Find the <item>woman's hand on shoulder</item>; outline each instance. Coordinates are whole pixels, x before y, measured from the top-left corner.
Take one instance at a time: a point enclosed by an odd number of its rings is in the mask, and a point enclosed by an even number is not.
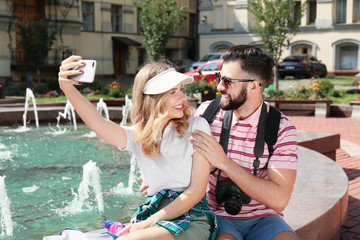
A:
[[[73,76],[77,75],[82,74],[82,70],[73,70],[77,67],[82,66],[86,63],[79,61],[80,60],[84,59],[80,56],[77,56],[73,55],[62,61],[62,63],[60,67],[59,68],[58,79],[60,86],[61,87],[67,85],[65,84],[72,85],[81,85],[82,83],[70,79],[72,75]]]

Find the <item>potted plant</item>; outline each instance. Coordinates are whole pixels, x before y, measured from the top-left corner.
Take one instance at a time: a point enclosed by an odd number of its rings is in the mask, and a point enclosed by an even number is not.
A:
[[[216,80],[213,80],[209,82],[206,81],[205,78],[202,78],[202,79],[198,81],[196,80],[189,84],[186,84],[185,87],[185,91],[190,97],[194,97],[194,93],[195,94],[199,93],[201,96],[201,101],[211,100],[215,98],[216,96]]]

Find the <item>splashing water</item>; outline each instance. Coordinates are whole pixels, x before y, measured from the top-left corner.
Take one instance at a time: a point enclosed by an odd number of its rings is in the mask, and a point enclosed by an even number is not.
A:
[[[135,157],[134,154],[131,158],[130,163],[130,170],[129,175],[128,186],[127,190],[131,193],[133,192],[133,187],[136,183],[137,181],[136,177],[137,173],[137,162]]]
[[[103,113],[104,111],[105,117],[108,121],[110,119],[109,116],[108,108],[106,104],[103,99],[104,98],[100,98],[99,102],[97,104],[97,109],[102,116],[102,111]]]
[[[72,120],[74,127],[74,129],[77,130],[77,128],[76,117],[74,108],[70,102],[71,101],[67,100],[64,110],[64,112],[59,112],[59,114],[57,118],[57,127],[59,130],[60,131],[61,129],[59,123],[62,116],[64,119],[68,119],[71,123]]]
[[[12,128],[6,127],[0,128],[0,176],[5,175],[7,195],[11,201],[11,218],[13,222],[13,236],[1,236],[1,226],[0,230],[0,240],[24,239],[25,233],[28,240],[37,240],[49,235],[56,234],[65,227],[77,227],[83,231],[89,231],[102,228],[103,216],[109,219],[115,219],[122,222],[128,222],[133,214],[144,199],[137,189],[139,182],[135,184],[133,193],[127,192],[131,155],[125,151],[120,151],[115,147],[105,143],[97,136],[91,138],[82,136],[91,130],[84,124],[79,124],[76,131],[68,131],[64,134],[53,136],[47,133],[51,131],[50,126],[31,127],[31,131],[20,134],[5,131]],[[79,189],[83,178],[83,167],[91,158],[101,170],[101,184],[103,203],[103,212],[100,212],[93,187],[89,185],[89,197],[84,200],[81,212],[65,208],[75,199],[80,200],[80,193]],[[113,190],[119,183],[123,183],[122,193]],[[0,198],[0,205],[4,199]]]
[[[130,162],[130,169],[128,182],[128,186],[126,190],[129,193],[133,193],[133,187],[136,183],[137,181],[136,176],[138,171],[137,170],[137,162],[135,156],[132,156]],[[120,126],[124,126],[127,124],[127,120],[131,109],[132,107],[132,100],[130,100],[127,94],[125,97],[125,104],[123,107],[122,116],[122,120],[120,124]],[[116,192],[122,193],[124,192],[122,188],[124,186],[119,184],[117,187]]]
[[[8,199],[7,193],[5,188],[5,184],[4,182],[5,176],[0,176],[0,209],[1,211],[0,226],[2,230],[0,236],[9,235],[7,236],[12,236],[13,234],[13,223],[11,218],[10,203],[11,203],[9,197]]]
[[[96,106],[98,113],[99,111],[100,115],[104,117],[103,114],[103,113],[105,114],[105,118],[108,120],[110,119],[109,114],[108,108],[106,104],[103,99],[104,98],[100,98],[99,102],[97,104],[97,108]],[[89,133],[82,136],[85,137],[93,138],[97,136],[95,132],[93,131],[92,131]]]
[[[34,111],[36,127],[39,128],[39,124],[37,108],[34,95],[31,89],[27,88],[26,91],[25,103],[24,108],[25,109],[23,115],[23,126],[16,130],[18,132],[25,132],[30,130],[31,129],[27,128],[27,114],[29,107],[29,101],[31,98],[33,105],[33,111]]]
[[[123,107],[122,116],[122,120],[120,124],[121,126],[125,126],[126,125],[129,113],[132,107],[132,100],[128,98],[128,95],[126,95],[125,98],[125,105]]]
[[[83,166],[83,177],[78,189],[78,193],[76,193],[72,190],[73,196],[74,194],[74,199],[70,203],[65,209],[59,211],[59,213],[78,213],[82,212],[84,207],[91,209],[90,204],[85,201],[90,197],[89,193],[90,189],[89,190],[90,185],[93,188],[99,212],[104,212],[104,203],[102,195],[102,190],[100,182],[100,176],[101,170],[97,167],[95,162],[88,160],[90,161]]]

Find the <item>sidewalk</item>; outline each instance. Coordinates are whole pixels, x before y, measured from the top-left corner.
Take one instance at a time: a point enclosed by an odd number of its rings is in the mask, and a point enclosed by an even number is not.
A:
[[[322,132],[333,133],[340,133],[341,139],[341,149],[338,149],[336,153],[336,162],[343,168],[349,179],[349,191],[348,214],[347,219],[342,228],[341,233],[342,240],[360,239],[360,133],[360,120],[354,120],[350,118],[318,118],[312,117],[290,116],[291,119],[294,123],[298,131]]]

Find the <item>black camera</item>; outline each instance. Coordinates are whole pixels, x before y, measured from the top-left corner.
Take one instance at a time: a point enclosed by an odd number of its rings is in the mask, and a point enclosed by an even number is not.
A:
[[[215,194],[216,202],[220,205],[223,201],[224,203],[224,207],[226,212],[231,215],[235,215],[239,213],[241,211],[242,205],[242,204],[246,204],[250,203],[251,199],[248,195],[243,192],[239,187],[230,180],[228,179],[224,179],[226,180],[218,180],[215,189]]]

